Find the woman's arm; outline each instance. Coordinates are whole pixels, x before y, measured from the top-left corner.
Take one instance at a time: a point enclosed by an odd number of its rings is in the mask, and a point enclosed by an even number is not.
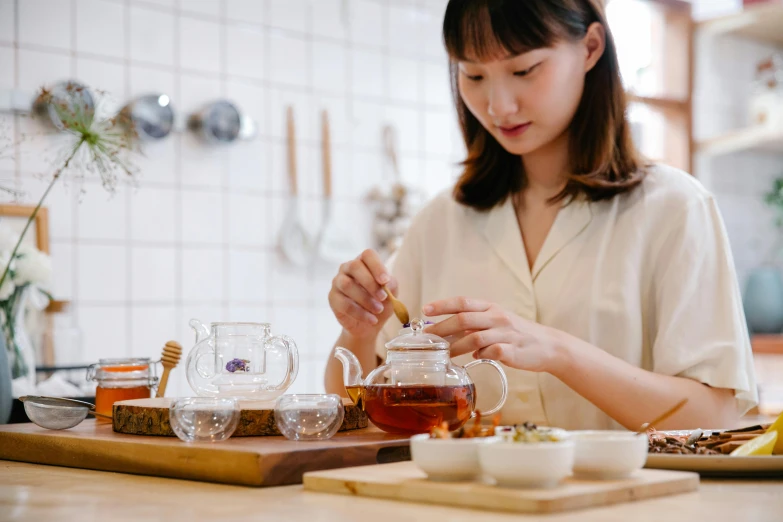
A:
[[[658,374],[638,368],[582,340],[561,331],[521,318],[492,303],[461,297],[431,303],[423,309],[428,316],[455,314],[446,320],[427,328],[427,332],[454,339],[451,347],[452,357],[473,352],[475,358],[490,358],[514,368],[552,374],[628,429],[635,430],[687,397],[688,402],[681,410],[656,428],[661,429],[678,429],[733,426],[738,416],[733,390],[712,388],[692,379]]]
[[[659,429],[681,429],[719,427],[735,427],[739,418],[734,390],[713,388],[689,378],[658,374],[639,368],[571,335],[556,332],[555,360],[551,373],[625,427],[634,430],[653,419],[684,398],[688,398],[688,403],[674,415],[654,428]]]

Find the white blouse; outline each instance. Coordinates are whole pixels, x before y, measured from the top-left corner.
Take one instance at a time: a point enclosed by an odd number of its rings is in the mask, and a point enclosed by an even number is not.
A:
[[[486,213],[456,203],[450,192],[439,195],[416,216],[390,268],[399,282],[399,296],[413,314],[432,301],[461,295],[491,301],[525,318],[570,333],[634,365],[658,373],[691,378],[714,387],[734,389],[739,412],[743,414],[758,402],[750,343],[728,238],[714,198],[695,178],[668,166],[655,166],[637,189],[604,202],[573,201],[561,208],[531,271],[528,266],[524,245],[511,200]],[[552,375],[505,368],[509,382],[509,396],[501,413],[504,424],[528,421],[571,429],[620,429],[619,424]],[[489,409],[499,396],[499,381],[494,370],[480,366],[470,372],[476,384],[479,409]],[[398,334],[401,325],[392,317],[384,327],[377,344],[377,353],[385,359],[385,343]],[[472,360],[470,353],[453,359],[460,366]]]

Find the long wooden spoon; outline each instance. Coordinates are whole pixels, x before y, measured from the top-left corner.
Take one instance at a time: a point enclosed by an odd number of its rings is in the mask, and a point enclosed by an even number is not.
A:
[[[637,434],[641,434],[645,432],[648,428],[653,427],[667,419],[679,411],[688,401],[688,398],[684,399],[652,421],[648,423],[643,424],[637,432]]]

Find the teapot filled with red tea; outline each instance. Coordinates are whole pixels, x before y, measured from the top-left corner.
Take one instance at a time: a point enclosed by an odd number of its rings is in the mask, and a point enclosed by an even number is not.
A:
[[[493,360],[478,360],[470,362],[463,367],[453,364],[451,360],[448,341],[440,337],[422,332],[424,324],[420,319],[413,319],[410,327],[402,331],[401,335],[386,344],[387,352],[387,362],[375,369],[362,381],[362,368],[356,356],[348,350],[340,347],[336,348],[335,355],[342,363],[346,391],[355,404],[363,409],[374,424],[384,431],[395,433],[424,433],[446,421],[450,430],[456,430],[465,424],[475,413],[476,389],[466,370],[480,364],[489,364],[497,370],[502,386],[501,398],[496,406],[481,414],[490,415],[501,409],[507,394],[507,381],[503,368]]]

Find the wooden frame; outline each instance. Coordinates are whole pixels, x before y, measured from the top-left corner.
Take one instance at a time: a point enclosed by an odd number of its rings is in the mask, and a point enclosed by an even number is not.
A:
[[[37,248],[42,252],[48,254],[50,253],[49,235],[49,221],[47,208],[41,207],[38,212],[35,219],[35,238],[34,242]],[[30,205],[0,204],[0,224],[4,223],[5,218],[19,218],[20,227],[14,227],[21,229],[35,210],[35,206]],[[26,234],[30,235],[30,229]]]
[[[41,363],[45,366],[53,366],[55,359],[53,337],[53,330],[54,326],[52,314],[64,311],[69,303],[65,301],[51,301],[45,312],[42,326],[40,351],[39,355]],[[47,208],[41,207],[37,212],[33,226],[25,233],[25,240],[35,245],[37,249],[46,254],[50,254],[49,227],[49,216]],[[36,207],[32,205],[0,204],[0,226],[10,219],[14,221],[12,229],[20,234],[27,221],[34,212]]]

